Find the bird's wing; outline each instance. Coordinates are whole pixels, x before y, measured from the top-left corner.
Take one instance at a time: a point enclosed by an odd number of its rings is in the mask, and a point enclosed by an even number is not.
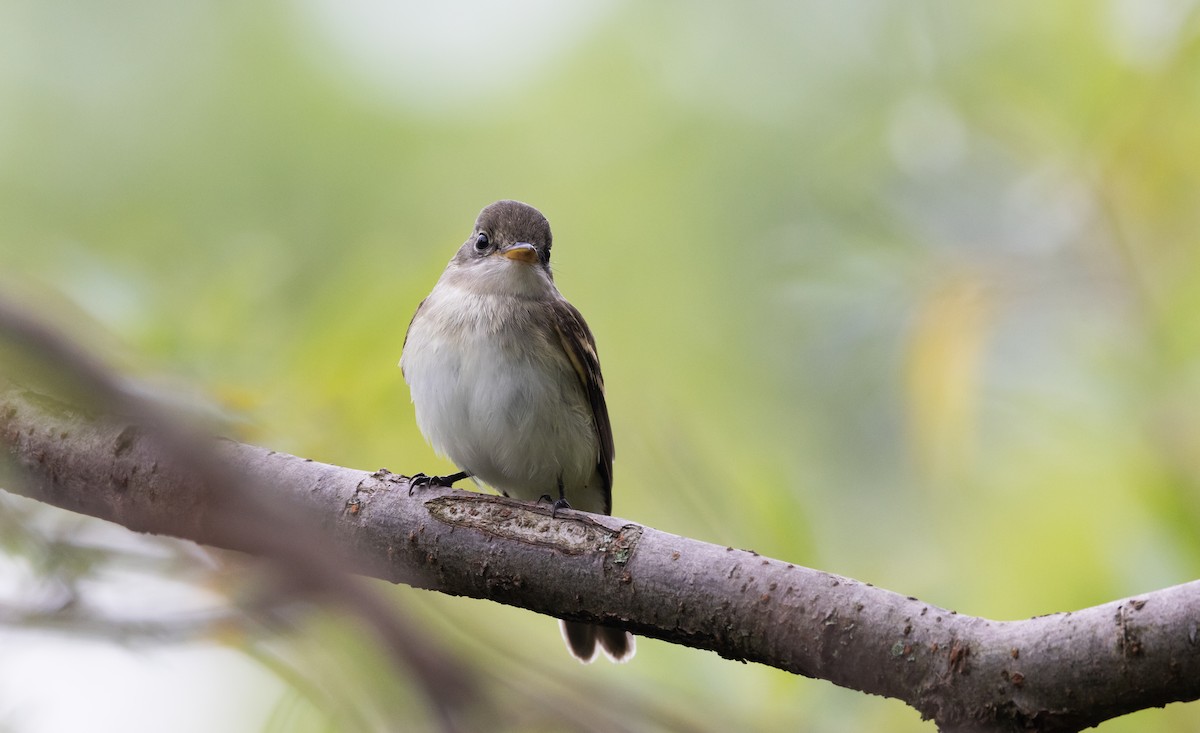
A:
[[[603,483],[605,513],[611,513],[612,464],[615,452],[610,421],[605,398],[603,379],[593,336],[579,311],[564,299],[560,299],[555,305],[555,326],[564,350],[575,370],[589,402],[599,443],[598,467]]]
[[[404,373],[404,366],[403,353],[407,346],[407,340],[412,330],[412,326],[421,312],[428,298],[424,298],[419,304],[412,318],[406,331],[402,348],[402,357],[400,361],[400,365],[403,377],[407,380],[407,374]]]

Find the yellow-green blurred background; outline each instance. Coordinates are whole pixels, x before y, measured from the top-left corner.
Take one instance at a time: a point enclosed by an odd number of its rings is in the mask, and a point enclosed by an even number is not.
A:
[[[514,197],[538,206],[554,225],[557,284],[591,322],[601,352],[617,444],[615,513],[657,528],[841,573],[969,614],[1006,619],[1078,608],[1197,578],[1200,571],[1200,61],[1196,3],[1185,0],[976,3],[629,2],[304,0],[259,2],[6,0],[0,4],[0,281],[137,375],[217,406],[243,440],[362,469],[449,471],[420,438],[397,363],[407,321],[487,202]],[[102,681],[115,689],[89,707],[92,730],[243,730],[421,730],[430,724],[419,699],[346,621],[315,611],[285,633],[244,627],[168,645],[223,650],[218,662],[169,657],[151,638],[126,649],[112,634],[10,627],[0,636],[27,653],[0,656],[0,731],[46,730],[42,699],[26,688],[36,659],[59,700],[86,699]],[[903,704],[645,639],[631,665],[581,667],[566,655],[552,620],[489,603],[379,585],[381,590],[507,693],[495,730],[591,730],[932,731]],[[180,566],[220,604],[256,577],[235,560],[131,543],[130,555],[157,559],[111,572],[76,540],[90,526],[5,496],[7,602],[32,602],[68,585],[87,598],[159,584]],[[72,674],[84,648],[123,660],[97,666],[152,678],[180,702],[141,721],[146,701],[116,673]],[[1200,707],[1177,705],[1101,725],[1103,732],[1200,729]],[[148,590],[130,614],[171,616]]]

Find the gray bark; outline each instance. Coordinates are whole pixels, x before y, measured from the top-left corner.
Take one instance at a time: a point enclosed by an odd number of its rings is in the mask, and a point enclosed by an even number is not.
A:
[[[262,555],[279,543],[276,512],[303,510],[347,571],[455,595],[487,599],[566,619],[623,626],[639,635],[713,651],[729,659],[757,662],[861,691],[901,699],[948,731],[1074,731],[1138,709],[1200,697],[1200,580],[1079,611],[1006,622],[966,616],[854,580],[735,549],[668,534],[619,518],[562,510],[463,491],[435,488],[409,493],[407,479],[384,470],[367,472],[325,464],[225,439],[197,447],[197,455],[211,456],[253,496],[241,496],[206,484],[164,452],[161,440],[127,420],[92,416],[17,388],[0,393],[0,440],[11,463],[23,469],[6,479],[5,488],[56,506],[116,522],[132,530],[170,535]]]

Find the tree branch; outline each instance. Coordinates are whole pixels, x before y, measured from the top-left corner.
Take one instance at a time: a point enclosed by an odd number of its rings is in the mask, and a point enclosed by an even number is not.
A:
[[[562,510],[553,518],[548,507],[444,488],[421,490],[410,496],[406,479],[383,470],[371,473],[325,464],[233,441],[214,441],[215,456],[262,494],[245,509],[285,501],[314,514],[351,571],[446,593],[487,599],[574,620],[622,625],[637,634],[713,651],[731,659],[757,662],[861,691],[901,699],[948,731],[1078,730],[1135,710],[1200,697],[1200,581],[1075,612],[1004,623],[965,616],[847,578],[658,531],[618,518]],[[20,389],[0,393],[0,441],[30,479],[13,490],[59,507],[113,521],[137,531],[165,534],[252,553],[263,551],[247,534],[227,531],[228,511],[213,511],[211,491],[169,461],[158,445],[128,420],[93,417]]]

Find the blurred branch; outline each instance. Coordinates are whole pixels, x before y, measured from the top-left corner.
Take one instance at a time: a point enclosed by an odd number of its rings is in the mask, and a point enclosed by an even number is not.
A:
[[[195,430],[153,400],[133,390],[91,354],[11,301],[0,298],[0,345],[14,346],[26,369],[33,364],[38,380],[48,381],[87,404],[87,411],[1,380],[0,435],[13,464],[26,470],[15,480],[19,492],[53,505],[113,521],[135,530],[192,539],[265,557],[274,564],[277,594],[300,594],[337,602],[372,630],[392,660],[407,671],[425,694],[444,732],[461,731],[465,714],[477,712],[481,692],[469,669],[429,642],[370,588],[341,569],[340,558],[317,527],[317,520],[291,501],[273,502],[256,482],[259,475],[223,461],[217,441]]]
[[[286,590],[335,598],[366,620],[394,654],[405,661],[442,715],[443,729],[455,729],[454,701],[471,698],[471,676],[414,633],[348,572],[512,605],[564,618],[623,626],[638,634],[761,663],[865,692],[901,699],[948,731],[1075,731],[1141,708],[1200,698],[1200,581],[1083,610],[1008,623],[964,616],[844,577],[665,533],[617,518],[561,510],[463,491],[430,488],[410,495],[407,479],[384,470],[367,473],[185,431],[127,392],[89,357],[0,302],[0,334],[14,335],[85,386],[99,409],[85,410],[11,384],[0,390],[0,442],[27,479],[8,488],[43,502],[121,524],[135,531],[165,534],[268,557],[279,565]]]
[[[1084,610],[1012,622],[997,622],[961,615],[857,581],[736,550],[664,533],[617,518],[561,510],[553,519],[547,507],[456,490],[432,489],[409,495],[407,480],[384,470],[370,473],[321,463],[227,440],[213,444],[213,455],[257,492],[240,509],[263,527],[261,508],[287,501],[313,513],[345,564],[341,569],[452,594],[483,598],[571,619],[622,625],[638,634],[716,652],[730,659],[758,662],[869,693],[900,698],[947,730],[1078,730],[1130,711],[1200,697],[1200,581]],[[9,453],[35,479],[17,491],[57,506],[118,522],[134,530],[168,534],[246,552],[263,552],[261,541],[223,526],[229,513],[213,511],[211,492],[169,463],[161,448],[124,419],[95,418],[15,388],[0,395],[0,434]]]

